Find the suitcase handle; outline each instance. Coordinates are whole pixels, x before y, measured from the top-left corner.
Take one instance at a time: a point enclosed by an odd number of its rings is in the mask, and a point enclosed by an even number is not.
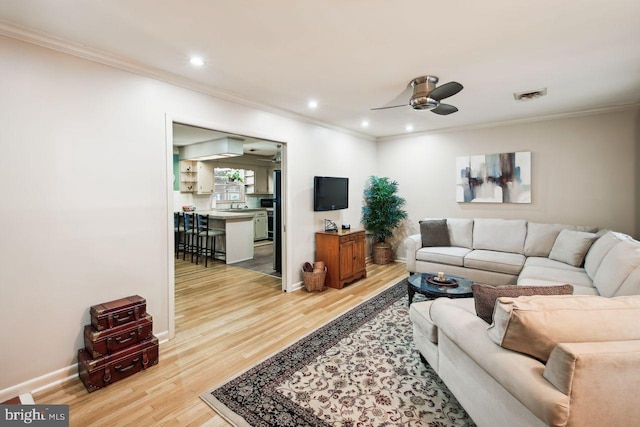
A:
[[[105,373],[103,377],[103,380],[105,384],[110,382],[111,378],[111,374],[109,368],[106,368],[105,371]]]
[[[116,321],[120,323],[123,323],[127,321],[131,318],[134,313],[133,311],[128,311],[125,317],[120,317],[120,315],[118,314],[114,314],[114,321]]]
[[[123,339],[122,337],[116,337],[115,340],[118,344],[122,344],[132,340],[137,335],[137,331],[132,331],[128,337]]]
[[[113,368],[115,369],[122,373],[135,367],[140,358],[135,358],[129,366],[122,368],[122,365],[117,365]]]

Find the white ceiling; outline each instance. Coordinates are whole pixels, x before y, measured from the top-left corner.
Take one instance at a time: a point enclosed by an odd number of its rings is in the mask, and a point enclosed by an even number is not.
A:
[[[148,70],[151,74],[230,99],[272,110],[289,112],[316,121],[376,137],[405,133],[406,124],[412,124],[414,132],[542,117],[609,108],[640,102],[640,1],[636,0],[490,0],[485,2],[416,0],[274,0],[270,1],[232,0],[92,0],[0,0],[0,33],[33,41],[27,34],[37,33],[39,41],[56,39],[55,44],[96,54]],[[445,101],[458,107],[459,112],[446,116],[405,108],[370,112],[371,107],[382,106],[398,95],[412,78],[427,74],[439,76],[440,84],[458,80],[465,90]],[[512,93],[547,87],[548,95],[535,101],[515,102]],[[206,64],[195,69],[188,63],[191,55],[202,55]],[[314,111],[307,107],[310,98],[320,103]],[[368,128],[360,127],[363,120],[371,122]]]

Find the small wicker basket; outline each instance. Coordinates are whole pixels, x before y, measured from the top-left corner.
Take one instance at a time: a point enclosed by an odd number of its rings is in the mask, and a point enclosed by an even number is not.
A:
[[[326,275],[327,270],[326,265],[323,271],[319,272],[309,272],[302,270],[302,274],[305,288],[309,292],[321,292],[325,290],[325,286],[324,286]]]

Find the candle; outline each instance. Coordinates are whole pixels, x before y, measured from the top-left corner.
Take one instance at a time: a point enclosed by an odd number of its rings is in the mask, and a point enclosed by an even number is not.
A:
[[[444,272],[438,272],[438,279],[442,281],[446,280],[445,279],[445,277]]]

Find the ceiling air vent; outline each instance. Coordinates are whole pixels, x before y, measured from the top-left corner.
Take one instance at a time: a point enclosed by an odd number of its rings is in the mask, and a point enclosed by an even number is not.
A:
[[[546,96],[547,92],[547,88],[543,88],[543,89],[528,91],[516,93],[513,94],[515,100],[518,101],[527,101],[539,98],[543,96]]]

